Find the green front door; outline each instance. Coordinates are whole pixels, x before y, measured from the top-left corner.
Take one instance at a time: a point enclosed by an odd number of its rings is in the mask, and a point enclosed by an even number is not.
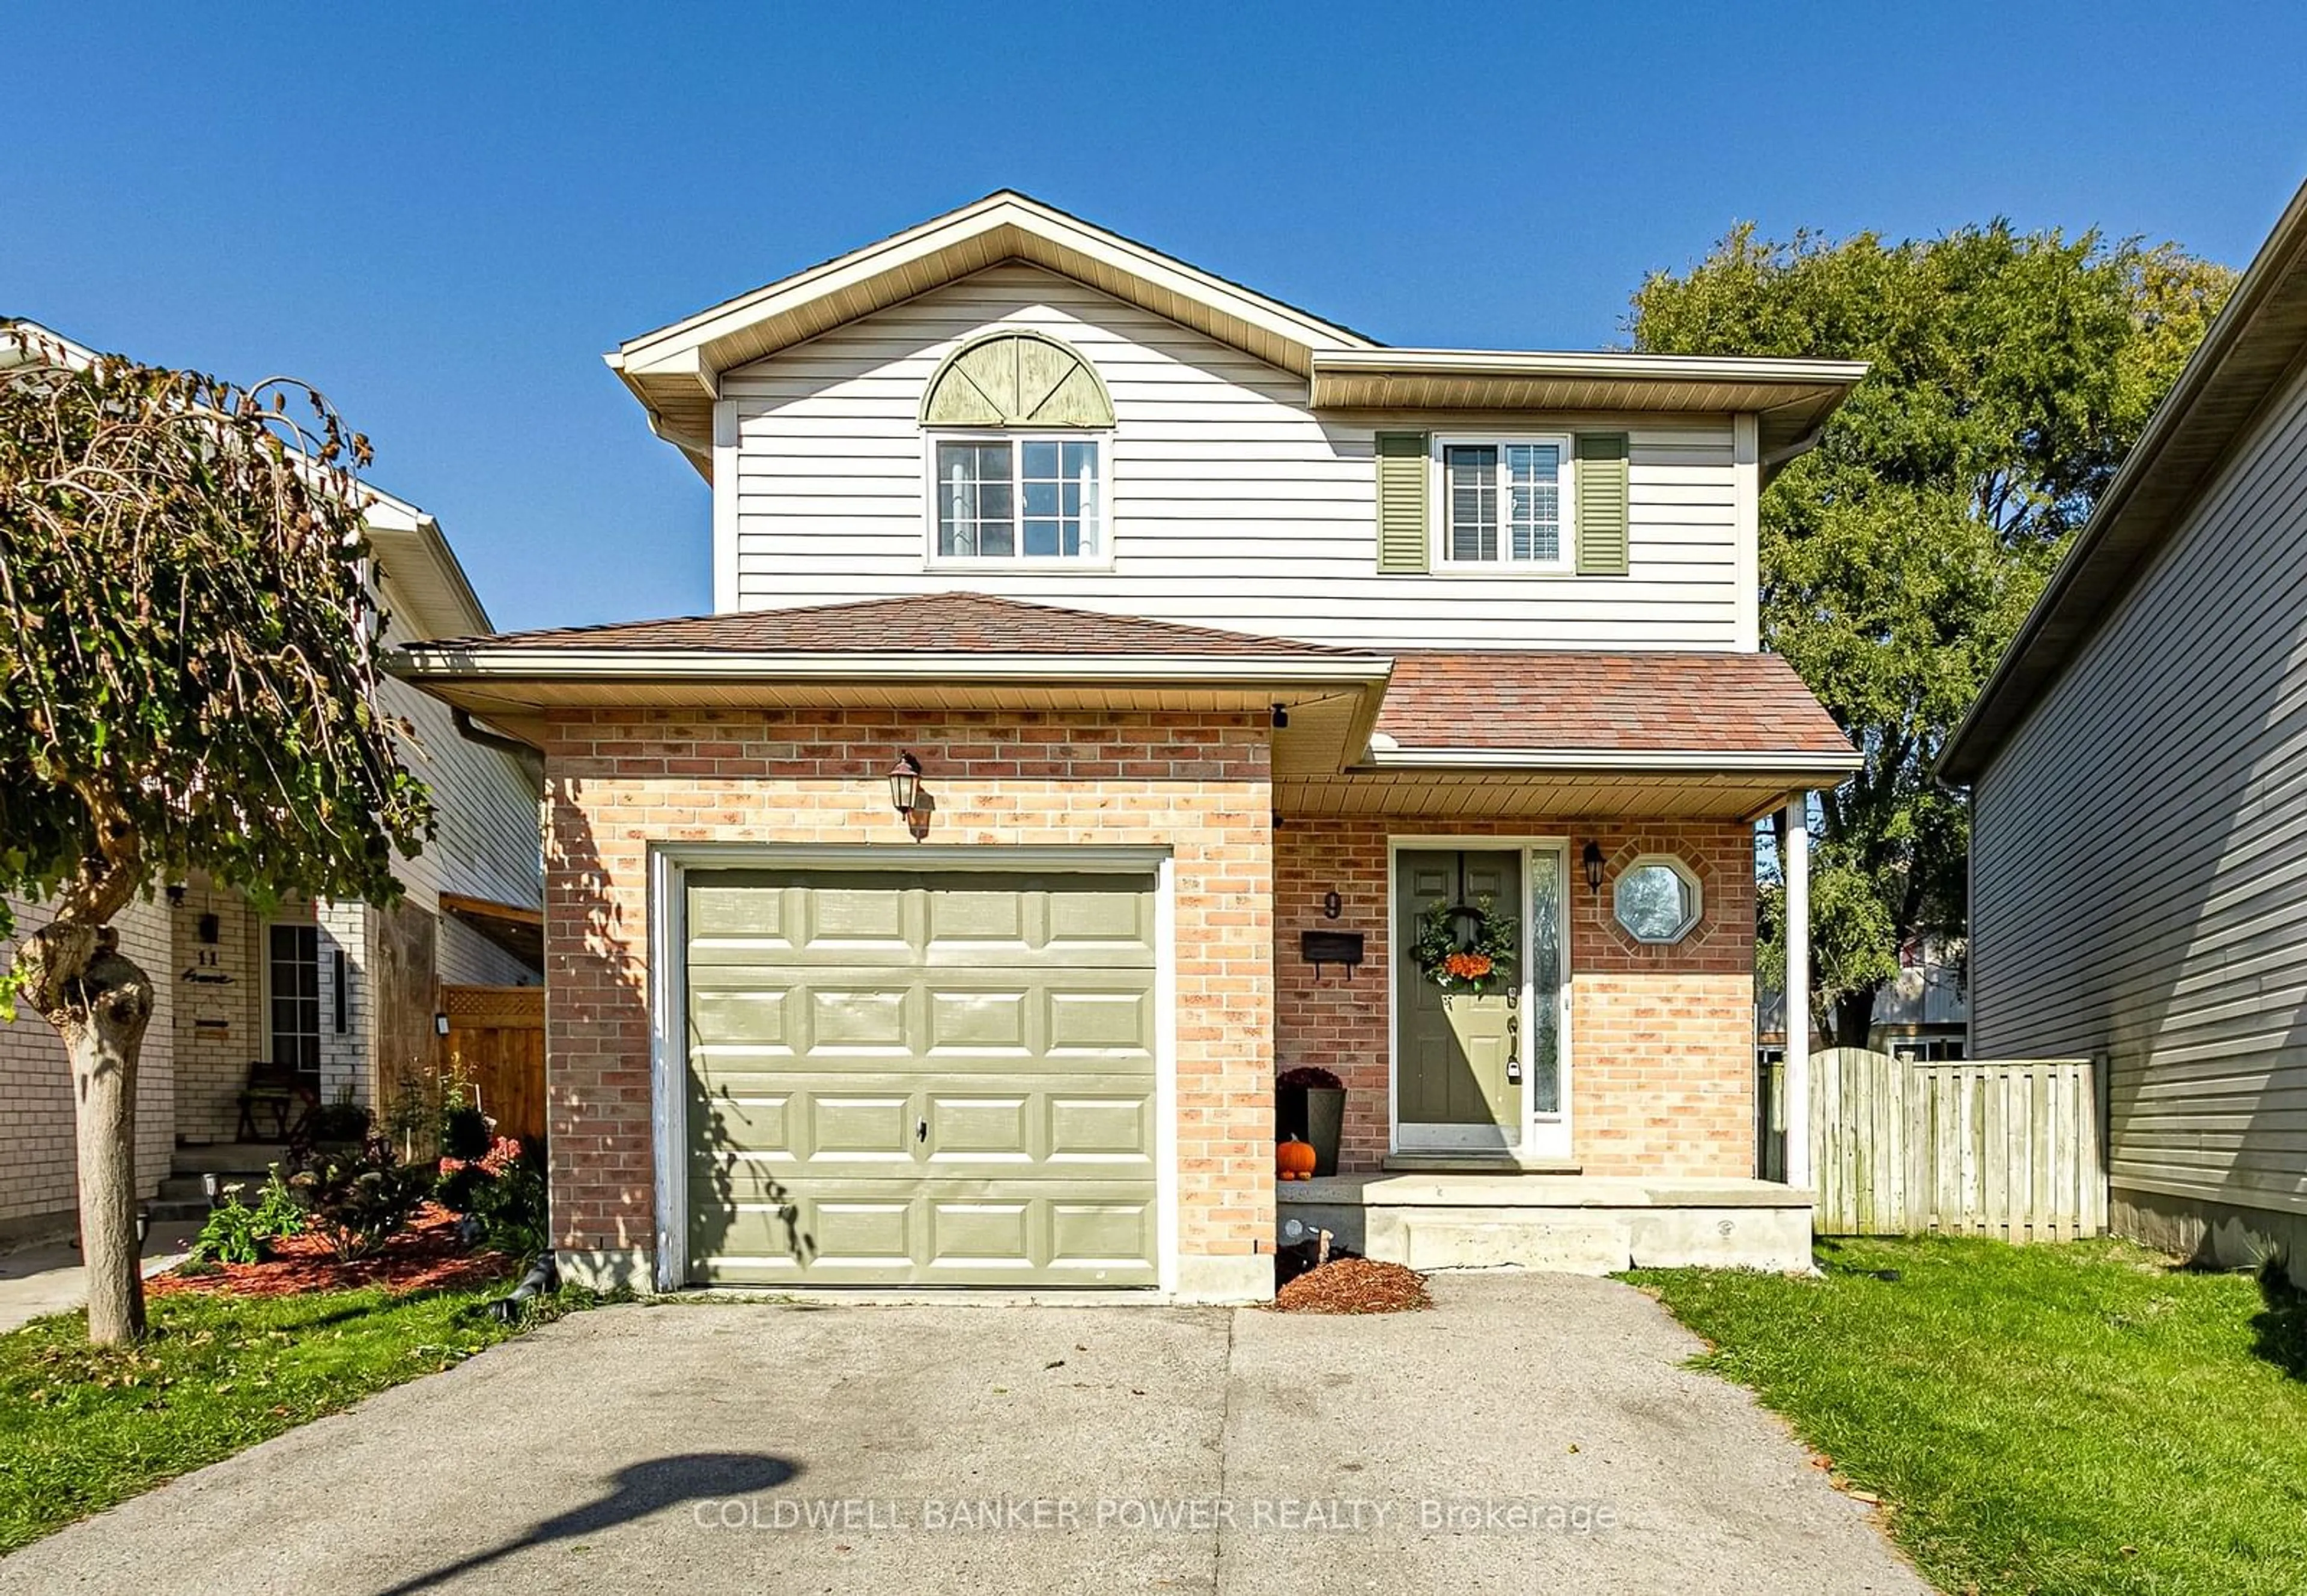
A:
[[[1472,904],[1488,897],[1494,914],[1518,926],[1522,923],[1521,853],[1517,850],[1403,850],[1395,855],[1396,929],[1406,956],[1394,960],[1395,1060],[1395,1141],[1403,1149],[1502,1149],[1518,1145],[1522,1094],[1515,1056],[1520,1029],[1517,995],[1444,995],[1405,953],[1428,910],[1435,904]]]
[[[1098,1286],[1156,1284],[1154,881],[1141,873],[722,871],[690,873],[687,891],[689,1274],[696,1283]]]

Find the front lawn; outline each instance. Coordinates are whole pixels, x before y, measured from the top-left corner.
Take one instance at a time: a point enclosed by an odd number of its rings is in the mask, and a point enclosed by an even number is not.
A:
[[[2177,1272],[2158,1257],[2114,1241],[2018,1248],[1972,1239],[1822,1243],[1822,1279],[1697,1270],[1638,1271],[1633,1276],[1712,1346],[1701,1365],[1752,1387],[1851,1484],[1884,1500],[1892,1534],[1926,1575],[1948,1592],[2153,1592],[2155,1596],[2251,1596],[2307,1590],[2307,1310],[2287,1291],[2265,1294],[2249,1276]]]
[[[377,1287],[267,1298],[187,1292],[150,1297],[150,1336],[134,1350],[100,1351],[87,1346],[83,1315],[41,1318],[0,1336],[0,1552],[5,1552],[124,1498],[418,1375],[444,1369],[519,1329],[499,1325],[482,1307],[508,1286],[501,1281],[446,1291],[395,1294]]]

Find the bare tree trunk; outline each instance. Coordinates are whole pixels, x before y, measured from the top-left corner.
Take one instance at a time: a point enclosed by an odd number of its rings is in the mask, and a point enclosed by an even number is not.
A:
[[[1874,1007],[1879,988],[1870,987],[1863,991],[1843,993],[1833,1006],[1833,1044],[1838,1047],[1865,1049],[1869,1043]]]
[[[20,952],[28,997],[59,1034],[69,1054],[75,1096],[81,1237],[88,1283],[90,1341],[97,1344],[117,1344],[141,1338],[146,1325],[136,1225],[134,1117],[138,1061],[154,1000],[147,974],[119,951],[116,931],[59,921],[33,934]]]

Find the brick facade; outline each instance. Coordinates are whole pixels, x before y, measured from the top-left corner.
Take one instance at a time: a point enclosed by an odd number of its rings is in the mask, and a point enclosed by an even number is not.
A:
[[[937,808],[928,841],[968,845],[1162,845],[1175,851],[1178,967],[1179,1251],[1182,1257],[1248,1257],[1272,1241],[1272,1074],[1299,1062],[1335,1068],[1350,1086],[1345,1167],[1375,1170],[1387,1146],[1387,836],[1441,831],[1433,821],[1302,818],[1273,830],[1265,717],[1253,715],[630,708],[554,711],[547,746],[546,1015],[554,1233],[566,1257],[637,1270],[653,1246],[654,1192],[648,956],[649,845],[707,842],[881,845],[899,862],[912,840],[888,807],[884,774],[899,749],[920,755]],[[1466,837],[1571,837],[1572,1105],[1575,1157],[1590,1173],[1746,1177],[1754,1172],[1752,831],[1735,822],[1597,827],[1514,819],[1459,827]],[[1689,937],[1668,948],[1641,945],[1615,924],[1608,890],[1588,892],[1575,854],[1590,837],[1604,847],[1611,876],[1642,853],[1674,854],[1700,877],[1704,914]],[[1325,927],[1363,931],[1368,960],[1351,979],[1334,970],[1316,979],[1297,951],[1299,932]],[[1322,897],[1335,889],[1343,900],[1337,922],[1322,918]]]
[[[1389,1052],[1388,836],[1447,833],[1470,838],[1563,836],[1571,839],[1571,1111],[1574,1156],[1586,1173],[1745,1177],[1754,1174],[1753,837],[1746,825],[1708,821],[1630,826],[1522,819],[1441,824],[1428,819],[1352,817],[1292,820],[1275,837],[1276,1067],[1317,1063],[1337,1071],[1349,1091],[1341,1167],[1374,1171],[1388,1148]],[[1609,881],[1638,855],[1674,854],[1701,880],[1702,920],[1682,942],[1644,946],[1624,932],[1612,915]],[[1299,954],[1299,933],[1317,928],[1362,931],[1367,962],[1351,976],[1328,969],[1317,979]],[[1601,892],[1587,890],[1577,856],[1590,838],[1601,845],[1608,865]],[[1337,921],[1323,918],[1323,897],[1334,889],[1342,900]]]
[[[1270,765],[1264,714],[594,709],[554,712],[547,744],[546,1017],[553,1233],[564,1254],[598,1269],[633,1266],[652,1246],[654,1197],[648,970],[648,848],[652,842],[870,844],[891,847],[896,862],[912,840],[889,805],[883,775],[900,749],[920,756],[937,806],[928,841],[972,845],[1162,845],[1173,849],[1177,988],[1179,1245],[1180,1258],[1249,1262],[1272,1239],[1273,919]]]

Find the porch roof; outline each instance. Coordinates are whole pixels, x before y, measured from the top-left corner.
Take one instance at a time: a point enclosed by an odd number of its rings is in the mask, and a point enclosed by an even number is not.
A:
[[[1837,782],[1859,759],[1791,667],[1776,656],[1727,652],[1359,649],[960,592],[459,639],[410,645],[390,661],[391,670],[450,702],[542,745],[544,716],[555,708],[596,705],[843,707],[1085,710],[1288,708],[1273,740],[1277,802],[1285,812],[1742,815],[1794,790]]]

